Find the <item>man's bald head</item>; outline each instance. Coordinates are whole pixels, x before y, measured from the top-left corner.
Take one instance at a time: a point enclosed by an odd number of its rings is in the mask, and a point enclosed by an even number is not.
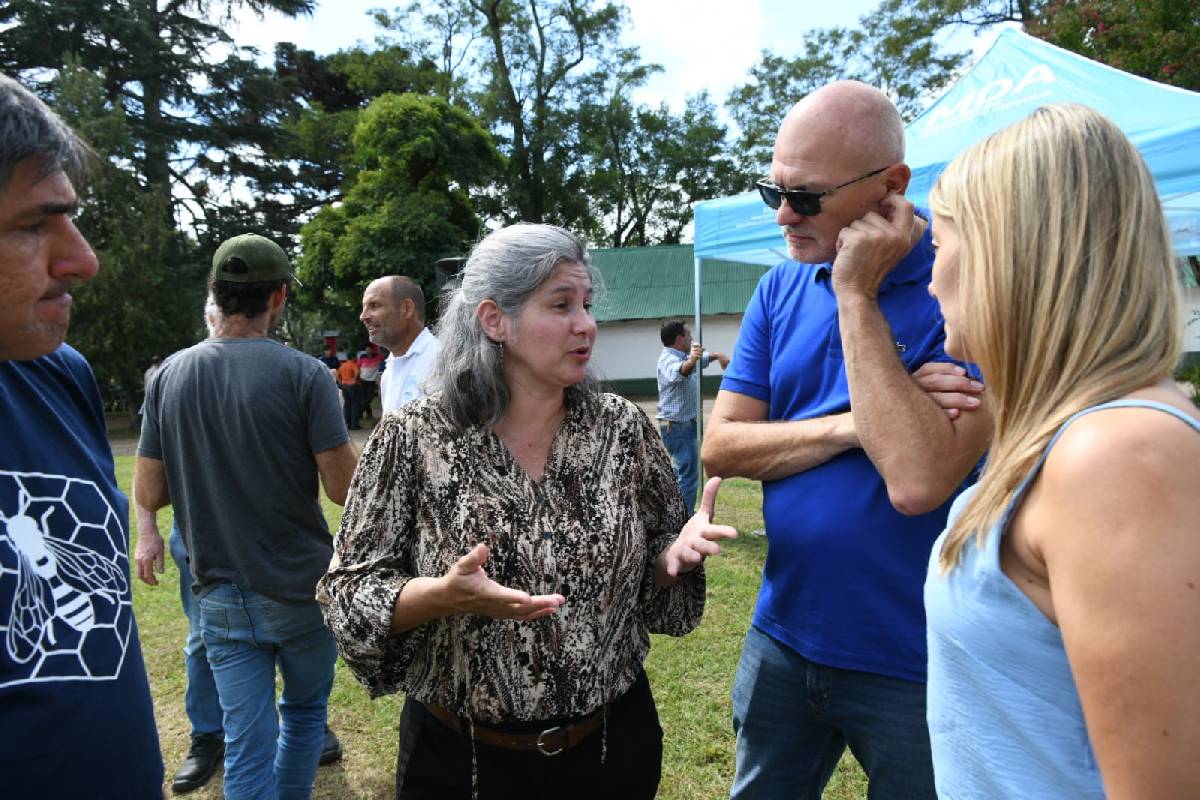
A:
[[[862,82],[846,80],[829,84],[813,92],[794,105],[785,118],[777,135],[776,151],[782,143],[789,146],[799,140],[820,142],[822,147],[828,148],[830,160],[853,162],[865,170],[902,162],[904,158],[904,125],[899,113],[889,98],[879,90]]]
[[[777,210],[776,220],[783,229],[791,258],[810,263],[827,263],[833,260],[840,231],[873,210],[883,214],[883,200],[890,194],[904,194],[912,173],[904,163],[904,135],[902,119],[890,100],[880,90],[856,81],[836,81],[808,95],[788,112],[777,134],[769,179],[782,189],[820,193],[819,213],[801,214],[784,201]]]

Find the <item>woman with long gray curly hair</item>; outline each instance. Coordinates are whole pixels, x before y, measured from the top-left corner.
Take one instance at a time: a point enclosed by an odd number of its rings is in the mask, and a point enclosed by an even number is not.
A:
[[[594,275],[584,244],[571,233],[550,225],[516,225],[487,235],[472,251],[457,285],[447,292],[438,332],[441,349],[429,396],[383,419],[363,453],[319,598],[346,663],[373,696],[404,690],[397,781],[399,798],[533,797],[550,796],[653,798],[659,781],[663,743],[654,702],[643,667],[652,632],[683,636],[700,622],[706,593],[702,560],[720,551],[717,540],[737,535],[735,529],[710,523],[719,478],[709,481],[701,511],[685,523],[686,509],[657,431],[640,409],[618,396],[599,392],[588,373],[597,328],[591,313]]]

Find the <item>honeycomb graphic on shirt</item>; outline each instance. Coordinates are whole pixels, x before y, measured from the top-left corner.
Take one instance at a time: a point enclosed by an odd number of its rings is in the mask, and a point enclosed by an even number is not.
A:
[[[0,671],[0,687],[40,681],[110,680],[118,676],[129,645],[133,624],[124,529],[116,512],[95,482],[66,476],[0,471]]]

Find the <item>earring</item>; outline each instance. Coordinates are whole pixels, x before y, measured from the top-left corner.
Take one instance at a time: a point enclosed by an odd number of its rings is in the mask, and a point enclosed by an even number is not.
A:
[[[497,343],[497,347],[499,359],[499,366],[501,371],[503,372],[504,366],[504,357],[505,349],[503,341]]]

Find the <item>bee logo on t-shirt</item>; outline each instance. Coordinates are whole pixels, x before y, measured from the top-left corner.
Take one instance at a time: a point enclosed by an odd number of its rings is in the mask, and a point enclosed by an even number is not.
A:
[[[32,473],[0,472],[0,539],[7,547],[0,547],[0,629],[3,633],[0,686],[43,680],[101,680],[114,678],[120,670],[132,630],[127,555],[124,549],[124,527],[111,506],[93,482],[61,476]]]

